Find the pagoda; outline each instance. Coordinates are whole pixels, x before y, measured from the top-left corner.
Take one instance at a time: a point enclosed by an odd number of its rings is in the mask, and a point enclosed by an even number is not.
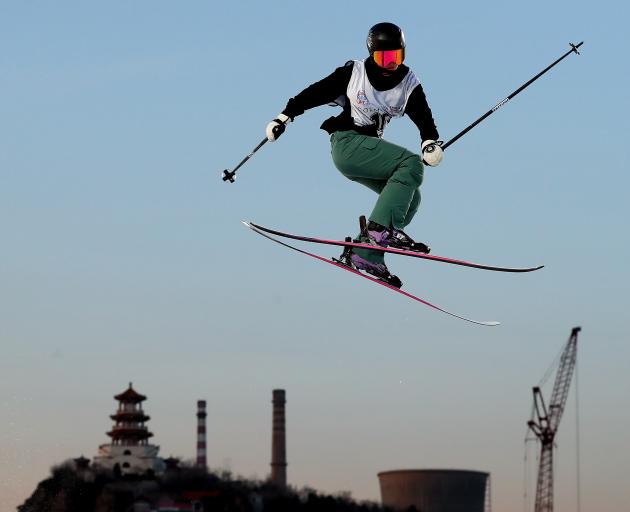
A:
[[[113,445],[135,446],[146,445],[149,438],[154,435],[143,424],[151,418],[143,413],[142,402],[146,400],[146,396],[140,394],[133,389],[131,382],[128,389],[122,393],[118,394],[114,398],[119,401],[119,406],[117,412],[109,417],[116,422],[113,428],[107,435],[111,437]]]
[[[114,397],[119,403],[117,411],[109,417],[115,422],[111,430],[107,434],[111,439],[111,443],[100,446],[98,454],[94,459],[94,465],[124,474],[163,473],[165,464],[162,459],[158,457],[159,446],[149,444],[148,440],[153,435],[144,424],[151,418],[143,412],[142,403],[147,397],[137,392],[130,383],[128,389]]]

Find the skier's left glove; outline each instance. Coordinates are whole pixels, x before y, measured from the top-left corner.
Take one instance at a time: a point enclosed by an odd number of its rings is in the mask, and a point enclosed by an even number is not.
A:
[[[424,140],[421,146],[423,163],[430,166],[438,166],[443,158],[443,151],[440,145],[441,141],[437,142],[433,140]]]
[[[285,130],[287,124],[291,122],[291,118],[282,113],[281,112],[278,116],[267,125],[266,130],[267,139],[272,142],[279,138]]]

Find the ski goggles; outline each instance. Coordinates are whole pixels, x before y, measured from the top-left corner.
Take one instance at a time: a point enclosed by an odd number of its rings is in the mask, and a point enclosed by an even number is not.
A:
[[[376,64],[381,67],[386,68],[393,64],[397,66],[401,65],[404,59],[405,55],[405,48],[394,50],[377,50],[373,52],[372,56]]]

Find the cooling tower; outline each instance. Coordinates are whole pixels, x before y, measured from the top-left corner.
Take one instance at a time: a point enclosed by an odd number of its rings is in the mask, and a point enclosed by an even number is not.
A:
[[[414,506],[419,512],[484,512],[486,485],[489,474],[484,472],[463,470],[410,470],[385,471],[378,474],[381,491],[382,505],[401,510]]]

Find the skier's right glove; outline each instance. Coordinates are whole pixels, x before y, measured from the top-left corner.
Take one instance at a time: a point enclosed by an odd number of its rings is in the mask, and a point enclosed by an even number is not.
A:
[[[439,165],[443,158],[443,151],[440,145],[442,142],[437,142],[433,140],[424,140],[421,146],[423,163],[430,166],[435,166]]]
[[[266,130],[267,139],[272,142],[279,138],[285,130],[286,126],[291,120],[289,117],[282,113],[281,113],[267,125]]]

